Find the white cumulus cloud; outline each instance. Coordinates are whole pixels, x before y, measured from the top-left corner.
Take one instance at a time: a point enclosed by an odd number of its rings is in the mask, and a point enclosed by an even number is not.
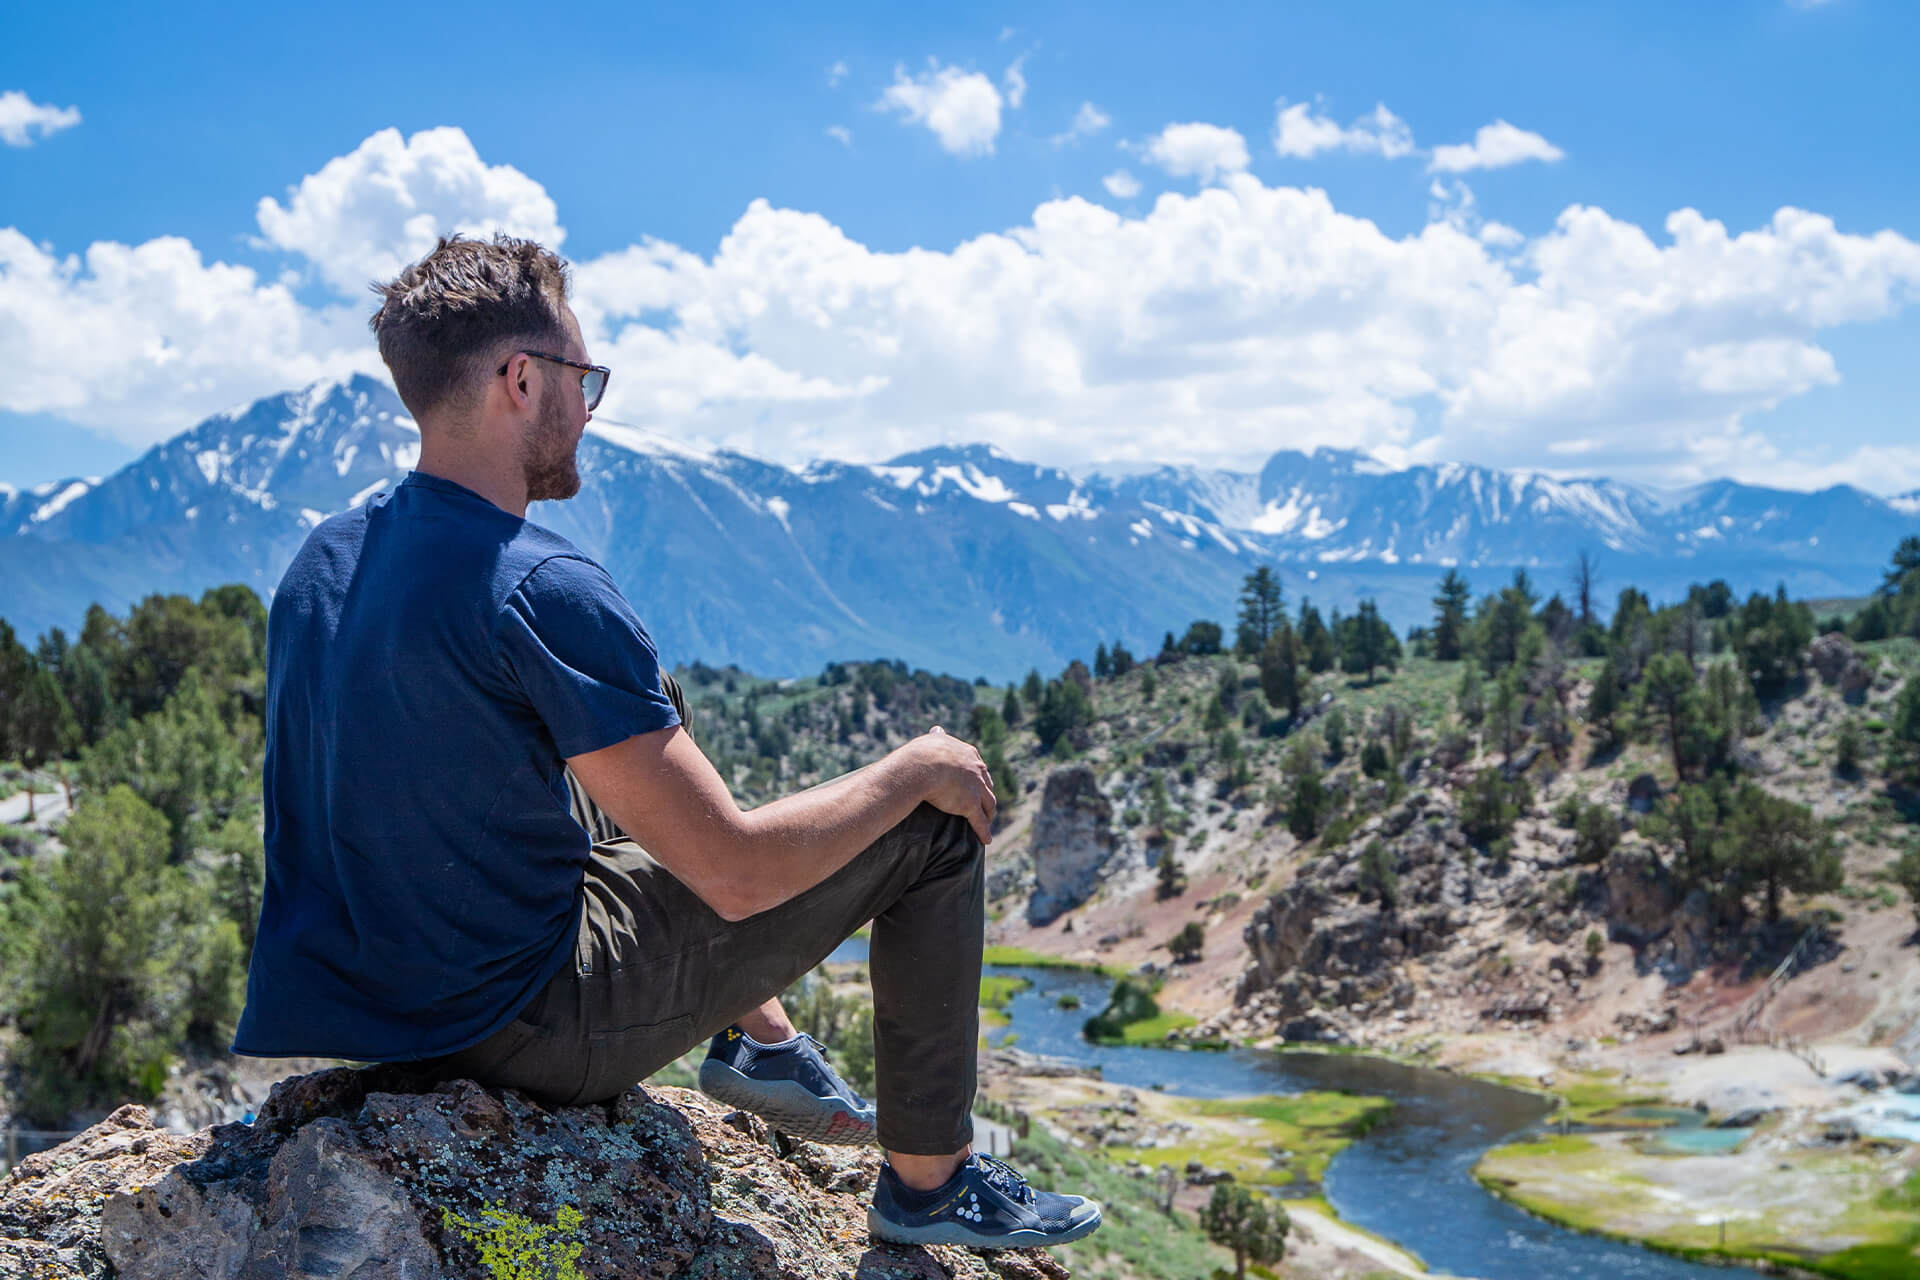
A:
[[[1143,156],[1171,176],[1196,178],[1203,183],[1209,183],[1222,176],[1246,169],[1250,159],[1244,137],[1236,130],[1207,123],[1178,123],[1169,125],[1147,142],[1142,151]]]
[[[250,268],[205,260],[191,242],[166,236],[135,246],[111,242],[94,243],[83,254],[59,257],[37,246],[16,228],[0,228],[0,340],[19,363],[0,391],[0,411],[57,414],[135,444],[146,444],[244,399],[354,370],[381,370],[364,325],[369,306],[305,307],[282,285],[263,283]]]
[[[852,136],[849,129],[841,125],[829,125],[824,132],[830,137],[839,142],[844,146],[851,147],[852,143]]]
[[[1051,142],[1057,146],[1066,145],[1094,135],[1106,129],[1112,122],[1110,116],[1090,101],[1081,104],[1067,129],[1051,138]]]
[[[1129,200],[1137,196],[1142,189],[1141,183],[1127,170],[1123,168],[1106,175],[1102,180],[1103,185],[1110,195],[1118,199]]]
[[[1477,235],[1481,242],[1495,248],[1506,249],[1516,248],[1525,243],[1525,236],[1515,228],[1497,221],[1487,221],[1478,228]]]
[[[816,455],[869,461],[939,439],[986,439],[1035,460],[1072,464],[1101,459],[1250,466],[1277,448],[1337,444],[1410,461],[1463,458],[1506,466],[1561,466],[1676,484],[1720,473],[1830,475],[1882,489],[1920,485],[1920,449],[1844,452],[1830,441],[1772,440],[1752,423],[1766,409],[1845,375],[1821,339],[1832,328],[1886,319],[1920,302],[1920,244],[1894,231],[1847,232],[1820,214],[1786,207],[1760,225],[1738,230],[1684,208],[1653,229],[1577,204],[1533,239],[1472,220],[1450,179],[1434,220],[1402,236],[1338,208],[1325,191],[1265,184],[1213,150],[1209,171],[1191,148],[1180,163],[1215,179],[1196,192],[1163,194],[1136,216],[1073,197],[1040,203],[1025,224],[942,248],[874,249],[818,214],[754,201],[708,256],[654,238],[575,263],[575,301],[591,352],[617,369],[605,411],[610,420],[795,462]],[[0,337],[24,375],[0,383],[0,410],[53,413],[140,440],[156,439],[219,407],[353,367],[377,368],[360,301],[314,308],[244,268],[207,260],[183,239],[100,245],[61,259],[12,228],[0,232]],[[389,180],[387,167],[360,164],[338,203],[352,209]],[[316,252],[323,237],[295,237],[297,254]]]
[[[1519,128],[1502,119],[1480,128],[1471,143],[1443,145],[1435,148],[1429,167],[1433,171],[1454,173],[1504,167],[1531,160],[1551,163],[1563,158],[1564,152],[1539,134]]]
[[[1279,102],[1272,139],[1276,152],[1283,157],[1309,158],[1322,152],[1338,149],[1356,153],[1369,153],[1392,159],[1411,154],[1415,147],[1410,127],[1380,102],[1373,111],[1344,127],[1325,115],[1317,115],[1308,103],[1288,103],[1283,99]]]
[[[1002,97],[995,85],[985,74],[934,64],[919,76],[909,76],[904,67],[896,68],[894,83],[883,93],[877,105],[882,110],[896,112],[912,123],[924,125],[934,133],[943,149],[955,155],[976,156],[991,154],[1001,127]]]
[[[324,280],[341,292],[358,297],[371,281],[389,279],[432,249],[439,235],[455,231],[477,235],[503,231],[556,247],[565,239],[555,205],[540,184],[511,166],[485,164],[462,129],[444,127],[421,131],[403,140],[398,130],[386,129],[372,135],[351,153],[332,160],[291,189],[285,206],[270,198],[260,200],[255,214],[266,244],[307,257]]]
[[[1018,109],[1022,107],[1028,84],[1023,68],[1027,56],[1023,54],[1011,63],[1003,75],[1003,84],[1007,105],[1012,109]]]
[[[828,70],[827,77],[829,87],[837,87],[849,74],[848,64],[843,60],[836,60]]]
[[[0,141],[11,147],[28,147],[37,139],[79,125],[82,115],[76,106],[61,108],[33,102],[24,91],[8,90],[0,93]]]

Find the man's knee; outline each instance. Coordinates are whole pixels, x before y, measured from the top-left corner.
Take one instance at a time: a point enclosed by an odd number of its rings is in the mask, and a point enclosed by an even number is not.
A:
[[[930,861],[955,866],[967,866],[984,862],[985,846],[968,820],[964,817],[943,812],[923,803],[923,819],[932,822]]]

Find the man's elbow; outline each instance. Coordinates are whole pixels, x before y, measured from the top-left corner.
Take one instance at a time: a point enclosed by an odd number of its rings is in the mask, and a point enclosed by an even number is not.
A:
[[[690,885],[707,906],[728,923],[736,923],[777,905],[777,900],[768,897],[767,889],[761,878],[752,875],[722,874],[703,877],[703,883]]]

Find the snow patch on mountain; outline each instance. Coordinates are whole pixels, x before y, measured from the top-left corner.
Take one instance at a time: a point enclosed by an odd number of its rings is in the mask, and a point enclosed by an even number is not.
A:
[[[93,486],[85,481],[71,481],[56,496],[36,509],[28,519],[34,524],[41,524],[52,518],[90,491]]]
[[[632,453],[647,457],[672,458],[701,463],[713,462],[717,456],[716,452],[673,439],[646,429],[596,420],[589,423],[587,432]]]

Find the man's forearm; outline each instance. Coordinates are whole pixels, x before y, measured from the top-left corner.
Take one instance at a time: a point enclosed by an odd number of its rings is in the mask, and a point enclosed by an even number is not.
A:
[[[908,745],[863,768],[750,811],[741,811],[710,761],[684,733],[669,731],[641,737],[569,761],[595,800],[638,843],[725,919],[740,919],[778,905],[827,878],[927,799],[930,772],[922,753]]]
[[[826,879],[904,819],[927,797],[928,771],[902,750],[854,771],[740,814],[739,864],[751,870],[741,888],[753,907],[749,914],[778,905]]]

